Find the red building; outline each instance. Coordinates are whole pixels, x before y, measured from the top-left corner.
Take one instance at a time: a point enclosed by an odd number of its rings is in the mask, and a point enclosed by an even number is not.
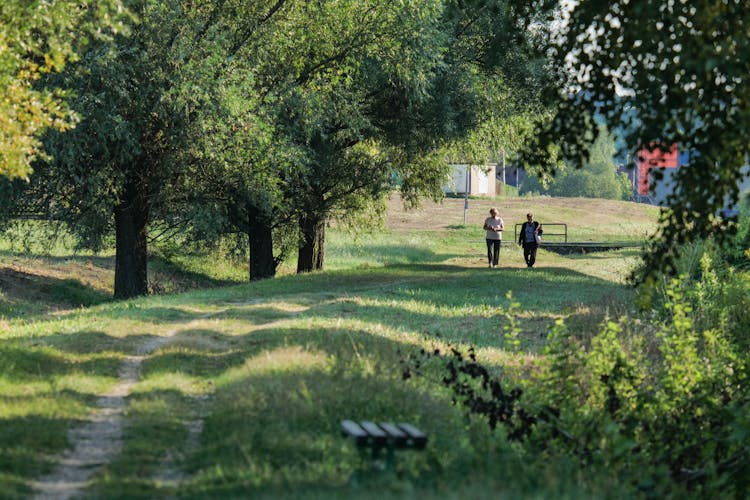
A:
[[[638,153],[636,157],[637,177],[637,186],[636,191],[639,196],[650,196],[650,185],[651,181],[650,170],[656,168],[677,168],[679,164],[678,157],[678,149],[677,144],[673,144],[668,151],[663,151],[659,148],[655,148],[651,150],[647,147],[643,147]]]

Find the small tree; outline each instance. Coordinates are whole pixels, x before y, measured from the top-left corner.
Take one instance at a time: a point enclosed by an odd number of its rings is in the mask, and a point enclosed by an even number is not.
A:
[[[631,199],[632,189],[626,174],[617,174],[617,166],[614,160],[615,149],[614,138],[603,130],[593,145],[590,158],[580,169],[568,168],[558,172],[554,177],[548,178],[544,185],[535,177],[529,178],[524,185],[524,192],[536,192],[565,197],[581,197],[626,200]]]

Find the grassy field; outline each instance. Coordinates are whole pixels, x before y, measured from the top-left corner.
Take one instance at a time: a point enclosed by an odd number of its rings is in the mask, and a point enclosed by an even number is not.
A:
[[[72,255],[61,247],[45,254],[17,250],[17,243],[6,241],[0,251],[0,457],[0,496],[22,498],[65,482],[74,494],[88,498],[177,497],[441,498],[602,497],[617,486],[617,477],[579,477],[562,462],[524,455],[479,419],[466,419],[439,383],[430,377],[403,380],[403,361],[411,351],[474,345],[481,361],[513,379],[535,364],[550,324],[560,317],[584,340],[606,318],[630,310],[633,292],[623,284],[623,277],[638,260],[634,249],[567,257],[540,251],[537,269],[525,269],[520,249],[509,243],[503,246],[500,269],[487,269],[481,224],[490,206],[496,205],[509,227],[531,209],[541,222],[567,222],[580,240],[637,241],[653,226],[656,213],[644,206],[620,202],[539,198],[471,200],[467,226],[463,224],[463,200],[451,200],[407,213],[394,201],[384,228],[361,235],[330,228],[327,271],[296,276],[286,267],[276,279],[242,285],[241,265],[210,269],[195,256],[159,263],[159,270],[197,290],[121,302],[109,301],[112,255]],[[399,453],[396,475],[374,470],[338,432],[343,419],[413,422],[431,436],[426,451]],[[507,322],[508,291],[520,304],[521,347],[510,349],[502,331]],[[88,462],[77,468],[64,463]]]

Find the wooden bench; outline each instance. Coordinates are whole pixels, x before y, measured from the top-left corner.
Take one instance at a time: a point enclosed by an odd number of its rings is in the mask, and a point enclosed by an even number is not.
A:
[[[345,437],[351,438],[360,451],[371,450],[371,456],[373,460],[379,460],[383,450],[386,450],[385,465],[387,470],[394,470],[394,453],[396,449],[409,449],[420,450],[424,449],[427,443],[427,436],[420,430],[412,425],[405,423],[394,424],[390,423],[376,423],[368,421],[356,422],[352,420],[341,421],[342,433]]]

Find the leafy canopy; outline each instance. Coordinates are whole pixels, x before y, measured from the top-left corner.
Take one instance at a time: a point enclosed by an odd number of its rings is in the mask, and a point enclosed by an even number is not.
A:
[[[680,150],[691,153],[689,163],[677,171],[674,191],[667,199],[668,209],[661,214],[659,232],[652,238],[652,247],[646,258],[648,273],[661,269],[672,272],[680,243],[714,234],[723,237],[735,226],[715,215],[727,200],[734,205],[739,195],[738,181],[745,175],[750,145],[746,135],[750,125],[750,3],[743,0],[697,1],[616,0],[609,2],[584,0],[561,12],[551,25],[558,28],[551,33],[549,49],[558,84],[556,109],[552,120],[540,130],[525,159],[532,164],[545,163],[548,145],[558,143],[563,155],[580,165],[589,155],[590,145],[599,134],[595,113],[604,118],[610,130],[618,130],[629,152],[637,151],[640,147],[678,144]]]
[[[124,31],[125,12],[119,0],[61,0],[45,2],[31,2],[23,0],[4,0],[0,5],[0,174],[12,178],[27,178],[32,171],[31,164],[35,157],[42,156],[40,136],[46,129],[66,130],[74,127],[79,118],[65,103],[66,92],[62,89],[46,86],[43,77],[47,74],[61,71],[68,62],[77,60],[81,49],[92,38],[101,38]]]
[[[632,196],[632,186],[626,173],[617,174],[617,165],[614,160],[615,146],[613,137],[610,133],[602,131],[592,146],[589,160],[578,169],[572,168],[559,169],[554,177],[548,177],[543,179],[533,176],[529,177],[523,184],[523,192],[539,192],[554,196],[600,198],[607,199],[630,200]]]

